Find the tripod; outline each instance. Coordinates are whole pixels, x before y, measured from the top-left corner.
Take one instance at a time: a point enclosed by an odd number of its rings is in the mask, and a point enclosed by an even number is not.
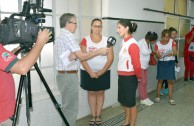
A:
[[[27,74],[27,76],[25,75],[21,75],[18,89],[16,102],[15,107],[14,114],[12,118],[13,120],[12,126],[16,126],[18,115],[19,110],[19,106],[21,103],[21,99],[22,87],[24,86],[26,98],[26,110],[27,122],[29,126],[30,124],[30,116],[29,107],[32,107],[31,94],[30,74],[30,70]],[[46,89],[49,95],[50,96],[53,103],[58,112],[66,125],[67,126],[69,126],[69,124],[61,110],[60,106],[56,100],[49,87],[46,81],[39,68],[37,63],[35,63],[34,66],[38,74]],[[17,53],[22,50],[23,49],[21,49],[17,51]],[[27,79],[28,77],[28,81]]]

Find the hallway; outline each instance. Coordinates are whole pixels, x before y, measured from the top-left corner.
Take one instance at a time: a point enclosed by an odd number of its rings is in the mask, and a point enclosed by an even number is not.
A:
[[[149,107],[139,104],[139,99],[137,99],[138,112],[138,116],[136,126],[194,126],[194,119],[193,121],[194,113],[194,82],[184,83],[183,79],[179,79],[181,80],[176,81],[174,85],[173,96],[174,101],[175,100],[176,104],[177,105],[173,106],[168,103],[168,96],[166,95],[162,96],[161,99],[160,103],[156,103],[150,107]],[[109,107],[103,110],[102,115],[103,122],[102,126],[121,126],[124,119],[124,115],[122,107],[118,104],[111,107]],[[87,126],[88,124],[88,120],[91,118],[88,116],[79,120],[78,121],[77,126]],[[155,91],[151,93],[150,92],[149,96],[151,100],[155,100],[154,99],[156,95]]]

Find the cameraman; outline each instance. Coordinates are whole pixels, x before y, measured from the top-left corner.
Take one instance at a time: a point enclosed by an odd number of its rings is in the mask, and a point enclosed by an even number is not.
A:
[[[6,50],[0,42],[0,126],[10,126],[12,125],[12,121],[9,118],[14,114],[15,102],[15,89],[14,80],[12,75],[11,72],[16,73],[21,75],[25,75],[35,63],[37,60],[40,54],[43,47],[48,41],[50,37],[51,33],[48,29],[44,29],[43,31],[39,31],[38,36],[36,42],[34,46],[28,54],[24,57],[20,59],[19,59],[11,52]]]

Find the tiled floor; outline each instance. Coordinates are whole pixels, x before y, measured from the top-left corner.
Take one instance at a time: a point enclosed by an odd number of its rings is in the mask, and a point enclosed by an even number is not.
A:
[[[194,126],[194,82],[190,82],[186,84],[184,83],[183,79],[179,79],[174,85],[174,88],[173,97],[176,102],[176,106],[173,106],[168,103],[168,99],[167,95],[162,96],[161,99],[160,103],[156,103],[150,107],[149,107],[139,104],[139,99],[137,99],[138,115],[136,126]],[[102,126],[121,126],[124,119],[123,107],[118,104],[118,106],[110,107],[107,108],[102,111],[102,114],[103,122]],[[90,119],[90,115],[77,121],[77,126],[88,126],[88,120]],[[156,96],[156,92],[153,92],[149,94],[149,98],[150,97],[152,101]]]

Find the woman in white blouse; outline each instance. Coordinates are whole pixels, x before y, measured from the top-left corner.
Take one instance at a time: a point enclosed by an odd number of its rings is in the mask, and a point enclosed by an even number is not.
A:
[[[155,43],[158,38],[158,35],[154,32],[148,31],[145,37],[145,38],[142,39],[138,41],[138,43],[140,50],[140,54],[141,70],[141,81],[139,81],[138,88],[138,90],[140,98],[140,103],[146,105],[146,106],[150,106],[154,103],[148,98],[147,94],[147,90],[148,74],[148,70],[149,64],[148,64],[150,59],[150,55],[152,51],[152,47],[151,44]]]

